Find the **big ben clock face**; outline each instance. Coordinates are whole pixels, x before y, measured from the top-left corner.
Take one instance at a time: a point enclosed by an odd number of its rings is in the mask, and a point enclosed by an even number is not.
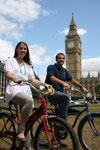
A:
[[[74,46],[74,42],[72,41],[71,40],[68,44],[68,48],[73,48]]]

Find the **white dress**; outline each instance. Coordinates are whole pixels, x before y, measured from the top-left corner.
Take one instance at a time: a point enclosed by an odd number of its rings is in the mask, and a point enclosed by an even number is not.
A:
[[[6,63],[4,67],[5,73],[9,71],[10,72],[11,72],[13,77],[16,77],[20,79],[18,80],[33,80],[31,79],[36,77],[35,76],[31,65],[27,65],[29,64],[25,63],[25,74],[22,73],[20,69],[19,65],[16,59],[14,58],[9,58]],[[5,97],[8,103],[17,93],[21,92],[27,94],[27,95],[32,97],[32,93],[30,88],[29,85],[22,85],[24,86],[20,85],[17,85],[16,83],[16,86],[14,82],[10,80],[6,88]]]

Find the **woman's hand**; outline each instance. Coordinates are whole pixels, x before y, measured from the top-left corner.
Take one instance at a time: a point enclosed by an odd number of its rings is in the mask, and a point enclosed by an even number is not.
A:
[[[48,88],[52,88],[52,85],[44,83],[46,84],[44,85],[48,90]]]
[[[12,80],[14,83],[18,83],[19,81],[19,79],[17,78],[12,78]]]

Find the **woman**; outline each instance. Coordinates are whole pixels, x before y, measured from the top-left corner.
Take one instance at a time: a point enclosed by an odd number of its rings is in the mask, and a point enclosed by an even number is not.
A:
[[[21,80],[31,80],[32,83],[39,86],[50,87],[50,85],[39,81],[40,80],[35,79],[34,73],[32,67],[30,59],[29,50],[29,49],[26,43],[24,42],[19,42],[16,47],[15,49],[15,53],[13,58],[9,58],[6,63],[5,66],[6,77],[9,79],[9,82],[7,86],[5,95],[8,102],[9,103],[10,101],[21,106],[22,107],[21,112],[21,116],[20,127],[18,133],[18,138],[24,141],[26,141],[26,145],[26,150],[31,150],[30,142],[29,138],[30,138],[28,133],[28,135],[27,141],[26,138],[26,136],[25,138],[24,133],[26,122],[27,120],[31,109],[33,104],[33,100],[31,90],[29,86],[27,85],[22,86],[17,84],[16,85],[16,86],[13,84],[20,82],[18,81]]]

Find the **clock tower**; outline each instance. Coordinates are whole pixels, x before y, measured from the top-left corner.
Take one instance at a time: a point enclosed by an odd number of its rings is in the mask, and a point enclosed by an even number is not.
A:
[[[77,27],[74,20],[73,14],[72,13],[72,17],[69,27],[69,31],[67,35],[66,34],[65,45],[66,61],[66,65],[67,69],[71,74],[74,79],[76,79],[76,80],[81,78],[81,42],[80,37],[77,32]]]

